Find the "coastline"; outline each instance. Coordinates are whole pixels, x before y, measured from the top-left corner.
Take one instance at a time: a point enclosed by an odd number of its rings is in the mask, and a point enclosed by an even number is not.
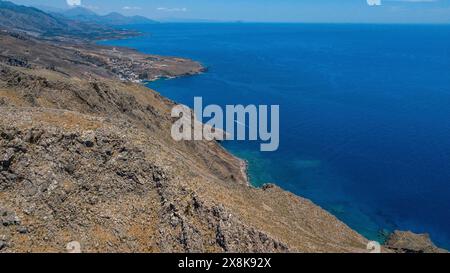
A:
[[[409,240],[413,241],[422,240],[420,238],[424,237],[428,238],[428,234],[419,234],[419,235],[412,233],[409,231],[405,232],[401,231],[392,231],[391,233],[387,234],[385,240],[384,244],[391,249],[395,249],[397,251],[402,251],[397,247],[392,246],[392,239],[390,238],[402,236],[406,233],[405,237],[409,237]],[[240,162],[240,170],[243,177],[245,177],[246,184],[250,187],[255,188],[259,188],[251,183],[249,175],[249,163],[247,160],[240,158],[236,156],[226,149],[219,143],[219,144],[226,152],[231,154],[234,157]],[[205,70],[197,73],[189,74],[182,75],[174,77],[163,77],[154,79],[153,81],[163,78],[168,80],[186,76],[194,76],[206,72]],[[435,250],[438,249],[431,241],[429,238],[429,242],[426,243],[427,246],[422,247],[429,249],[431,248]],[[408,244],[404,245],[404,249],[408,249]],[[295,194],[296,197],[303,198],[299,195]],[[264,189],[264,185],[269,185],[269,184],[265,184],[260,187]],[[439,249],[440,252],[444,249]],[[269,183],[269,181],[265,182]]]
[[[359,252],[364,250],[366,239],[327,212],[305,199],[274,186],[260,189],[250,185],[247,162],[231,154],[219,143],[192,143],[192,146],[165,140],[167,128],[171,122],[167,115],[172,102],[142,84],[132,81],[138,73],[128,68],[146,69],[148,65],[168,61],[173,65],[181,64],[188,65],[170,72],[164,65],[152,71],[151,75],[196,75],[183,73],[199,65],[192,60],[143,54],[124,48],[109,49],[84,45],[76,50],[65,44],[60,53],[58,47],[32,40],[13,40],[11,50],[21,51],[21,46],[29,47],[29,43],[35,43],[32,49],[43,58],[28,63],[10,59],[1,73],[1,80],[14,88],[19,87],[28,93],[15,93],[7,89],[0,103],[13,124],[2,124],[5,130],[2,147],[9,147],[11,140],[19,139],[26,149],[9,150],[5,157],[7,169],[30,178],[31,185],[24,188],[31,193],[23,198],[21,185],[16,183],[17,176],[6,175],[5,182],[15,186],[1,194],[8,197],[1,201],[11,215],[17,214],[26,225],[31,212],[13,206],[18,203],[33,204],[37,202],[44,208],[61,194],[82,197],[71,201],[83,208],[97,209],[101,215],[111,213],[102,205],[112,204],[117,212],[113,217],[122,217],[125,224],[132,221],[129,216],[132,209],[123,205],[130,203],[147,208],[146,204],[138,203],[144,193],[151,192],[148,198],[161,208],[155,212],[150,206],[149,211],[161,218],[158,224],[164,226],[164,236],[156,237],[164,247],[160,251],[202,250],[203,244],[207,245],[210,227],[220,231],[220,236],[232,242],[235,238],[249,244],[235,245],[215,240],[216,251],[286,251]],[[45,146],[52,143],[50,172],[54,176],[47,176],[22,167],[28,160],[21,160],[30,153],[35,160],[32,170],[43,169],[41,157],[47,158],[46,149],[39,149],[43,154],[35,153],[34,145]],[[87,228],[95,217],[79,213],[77,220],[80,224],[72,234],[90,234]],[[165,234],[178,231],[180,227],[190,227],[180,231],[188,237],[186,244],[172,250],[169,242],[178,242],[179,234],[166,238]],[[14,221],[6,231],[11,235],[11,246],[26,250],[27,244],[21,246]],[[119,237],[123,237],[126,225],[117,228],[109,216],[99,220],[103,230],[123,230]],[[42,68],[42,64],[58,64],[63,55],[74,59],[68,67]],[[40,180],[49,182],[42,200],[32,183]],[[106,244],[102,249],[90,244],[92,237],[81,238],[91,251],[117,250]],[[37,218],[38,232],[52,230],[53,222]],[[63,223],[64,212],[74,205],[61,202],[55,217]],[[195,242],[203,240],[191,232],[199,226],[208,231],[203,234],[205,242],[200,246]],[[73,182],[68,185],[52,185],[55,175],[59,181],[79,180],[81,176],[82,187]],[[104,184],[115,190],[99,197],[96,189]],[[65,237],[57,233],[53,242],[51,250],[55,251]],[[126,52],[137,58],[139,63],[137,67],[121,54]],[[72,158],[67,146],[83,154],[82,159]],[[61,56],[53,59],[45,55],[50,48]],[[110,58],[125,66],[118,70],[113,69]],[[105,155],[113,170],[104,167],[103,159]],[[209,219],[207,224],[190,217],[194,213],[200,219]],[[31,232],[34,242],[40,242],[42,238]],[[129,199],[123,199],[130,190],[134,195]],[[9,113],[8,105],[19,109]],[[287,230],[284,223],[287,218],[290,224]],[[239,184],[241,175],[246,185]],[[73,166],[74,162],[80,162],[81,166]],[[171,164],[176,164],[177,168],[173,171]],[[312,245],[323,240],[327,243]],[[30,133],[23,134],[17,128]],[[196,210],[185,210],[193,206]],[[43,133],[35,132],[38,127]],[[44,209],[38,213],[48,213]]]
[[[432,250],[440,252],[445,250],[437,248],[431,241],[428,234],[415,234],[409,231],[401,231],[395,230],[390,233],[385,235],[385,241],[380,243],[385,245],[389,249],[396,251],[403,252],[400,248],[392,243],[393,239],[391,238],[396,238],[404,236],[410,241],[411,241],[413,245],[415,241],[421,241],[423,237],[428,238],[428,239],[422,246],[423,250],[424,249]],[[249,174],[249,161],[235,155],[229,151],[219,142],[219,146],[235,158],[240,162],[240,171],[245,180],[246,186],[253,188],[263,188],[267,187],[270,188],[271,183],[270,185],[269,181],[258,187],[253,184],[250,179]],[[199,72],[193,73],[188,73],[181,75],[170,77],[163,77],[165,76],[157,77],[152,80],[145,81],[140,83],[144,85],[148,89],[158,92],[158,90],[154,90],[146,86],[145,85],[146,81],[148,83],[156,81],[161,79],[168,80],[179,78],[181,77],[194,76],[207,72],[207,68],[203,67],[202,63],[202,68]],[[412,246],[407,243],[403,246],[405,250]],[[136,51],[142,54],[147,54],[133,48],[131,49]],[[296,197],[303,198],[300,195],[294,194]],[[175,57],[178,58],[183,59],[183,57]],[[167,99],[171,100],[170,98],[164,97]],[[276,187],[280,187],[277,184]],[[193,60],[187,59],[193,61]]]
[[[139,84],[150,90],[155,91],[159,93],[158,90],[155,90],[148,87],[147,84],[153,82],[160,80],[169,80],[178,78],[182,77],[186,77],[199,75],[203,73],[207,73],[208,68],[201,63],[194,60],[181,57],[170,57],[155,55],[148,54],[140,51],[134,48],[130,48],[126,47],[113,45],[109,44],[105,45],[97,43],[102,42],[107,42],[113,41],[118,39],[111,38],[113,39],[103,39],[94,41],[95,46],[96,45],[113,48],[114,49],[121,48],[128,51],[134,52],[141,55],[146,56],[157,56],[163,58],[173,58],[177,60],[182,60],[193,63],[195,68],[189,71],[186,71],[182,73],[173,75],[164,75],[166,74],[155,75],[150,78],[149,77],[145,77],[137,79],[133,78],[123,79],[123,80]],[[250,187],[255,187],[251,182],[248,171],[249,166],[249,162],[246,160],[238,157],[234,155],[223,146],[219,143],[217,144],[227,153],[231,155],[240,162],[240,171],[245,183]],[[123,37],[119,40],[123,40],[130,39],[136,37],[132,35],[128,37]],[[166,99],[172,101],[171,99],[163,96]],[[139,36],[145,36],[142,32]]]

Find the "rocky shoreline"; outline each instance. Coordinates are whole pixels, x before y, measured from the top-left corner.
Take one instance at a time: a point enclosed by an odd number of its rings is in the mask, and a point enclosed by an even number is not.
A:
[[[0,113],[3,118],[0,122],[0,252],[65,252],[68,244],[78,242],[83,252],[367,252],[367,239],[312,202],[285,191],[272,184],[259,188],[249,186],[246,162],[230,154],[216,141],[176,142],[170,137],[171,120],[170,113],[174,103],[142,85],[139,81],[201,73],[204,69],[199,63],[185,59],[141,54],[129,49],[56,41],[50,41],[4,31],[0,35]],[[386,247],[382,251],[403,251],[408,248],[393,239],[392,248]],[[426,251],[434,250],[425,241]]]

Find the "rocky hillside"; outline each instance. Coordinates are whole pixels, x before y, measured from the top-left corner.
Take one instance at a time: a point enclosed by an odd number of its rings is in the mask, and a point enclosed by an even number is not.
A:
[[[199,252],[244,251],[257,252],[312,251],[363,251],[365,240],[336,219],[310,202],[292,195],[270,185],[262,189],[254,189],[247,186],[239,172],[239,162],[216,147],[200,157],[188,152],[191,147],[179,147],[167,144],[157,133],[121,119],[84,115],[73,111],[38,108],[1,107],[1,113],[4,119],[1,125],[2,168],[0,178],[2,225],[0,229],[4,251],[24,252],[28,251],[65,252],[67,242],[79,241],[84,252],[136,252]],[[206,160],[221,154],[221,158],[210,162],[221,166],[208,168]]]
[[[218,143],[202,141],[188,142],[174,142],[169,133],[173,121],[169,114],[174,103],[137,83],[140,80],[195,74],[204,71],[200,64],[190,60],[140,54],[129,49],[102,47],[80,42],[47,41],[9,30],[0,32],[0,155],[0,252],[65,252],[69,243],[80,244],[82,252],[366,252],[367,240],[321,208],[309,201],[269,184],[260,189],[249,186],[245,172],[245,163],[226,152]],[[385,251],[407,252],[411,244],[404,245],[405,239],[393,239]]]
[[[79,44],[75,45],[51,43],[8,32],[2,32],[0,52],[0,211],[0,252],[65,252],[68,242],[79,241],[83,252],[239,252],[366,252],[366,240],[333,216],[312,203],[272,185],[257,189],[248,185],[243,162],[228,153],[217,142],[174,142],[170,136],[172,102],[153,91],[131,81],[131,75],[147,78],[170,75],[174,76],[201,72],[201,65],[188,60],[143,55],[130,51]],[[133,54],[134,62],[130,62],[128,53]]]

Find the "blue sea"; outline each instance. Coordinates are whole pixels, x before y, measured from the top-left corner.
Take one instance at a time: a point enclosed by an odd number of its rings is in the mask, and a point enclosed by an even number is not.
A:
[[[272,153],[259,152],[259,143],[243,142],[225,142],[224,146],[233,153],[249,161],[251,181],[256,186],[271,182],[315,202],[370,239],[384,240],[386,233],[397,229],[430,233],[433,240],[440,246],[450,249],[450,25],[258,24],[236,23],[232,24],[159,24],[136,27],[147,35],[131,39],[105,42],[107,44],[131,47],[147,53],[191,58],[204,64],[209,70],[201,75],[148,83],[149,87],[178,102],[193,106],[193,96],[202,96],[205,104],[279,104],[281,117],[280,150]]]

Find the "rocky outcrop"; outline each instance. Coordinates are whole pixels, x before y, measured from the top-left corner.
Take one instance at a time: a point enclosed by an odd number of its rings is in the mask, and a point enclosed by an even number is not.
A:
[[[385,244],[385,247],[394,251],[398,253],[448,253],[448,251],[441,249],[434,245],[430,238],[429,234],[416,234],[409,231],[405,232],[401,231],[394,231],[389,237]]]

